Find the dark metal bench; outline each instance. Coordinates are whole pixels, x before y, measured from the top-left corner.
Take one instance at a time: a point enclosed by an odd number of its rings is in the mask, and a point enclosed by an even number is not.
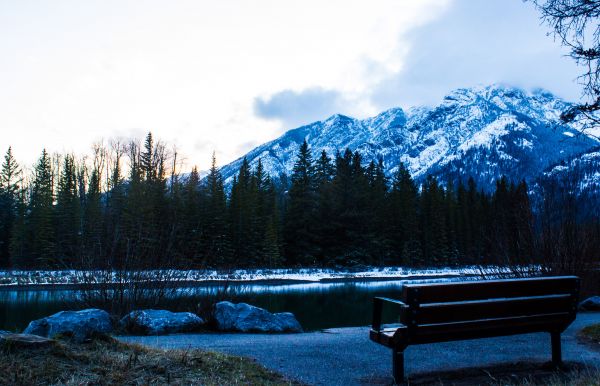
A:
[[[404,284],[400,300],[378,297],[374,298],[373,318],[370,339],[393,350],[393,377],[398,382],[404,381],[404,350],[409,345],[510,335],[538,332],[547,332],[551,334],[553,364],[558,366],[562,363],[560,334],[573,322],[576,316],[580,283],[579,278],[574,276],[534,278],[425,284]],[[398,308],[399,324],[391,328],[382,325],[382,309],[385,302]]]

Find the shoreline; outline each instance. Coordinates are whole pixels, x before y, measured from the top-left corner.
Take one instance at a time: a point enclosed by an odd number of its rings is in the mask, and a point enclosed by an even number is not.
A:
[[[192,288],[208,286],[221,286],[226,284],[233,285],[272,285],[274,286],[285,285],[323,283],[351,283],[416,280],[453,279],[480,277],[481,275],[471,273],[469,274],[422,275],[394,276],[373,276],[367,277],[355,276],[351,276],[332,278],[325,278],[317,280],[299,279],[225,279],[193,280],[185,280],[166,283],[166,286],[170,288]],[[0,291],[65,291],[94,289],[106,287],[117,288],[120,283],[94,283],[90,284],[60,283],[30,283],[26,284],[8,284],[0,285]],[[146,283],[149,288],[153,283]]]

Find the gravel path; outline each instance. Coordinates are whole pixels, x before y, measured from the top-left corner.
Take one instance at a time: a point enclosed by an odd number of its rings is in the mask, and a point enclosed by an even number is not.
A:
[[[369,341],[367,327],[331,329],[319,332],[283,335],[251,334],[187,334],[152,337],[127,336],[118,338],[124,341],[164,348],[199,348],[255,358],[259,362],[269,368],[305,383],[315,385],[391,384],[391,350]],[[406,373],[411,377],[418,374],[472,367],[488,367],[493,364],[523,362],[544,362],[550,360],[550,334],[532,334],[414,346],[409,346],[405,353]],[[600,313],[581,313],[562,337],[564,361],[577,361],[600,369],[600,354],[577,342],[576,331],[587,325],[600,322]]]

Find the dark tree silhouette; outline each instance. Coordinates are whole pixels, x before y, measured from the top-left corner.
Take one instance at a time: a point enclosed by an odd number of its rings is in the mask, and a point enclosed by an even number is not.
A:
[[[583,99],[582,103],[572,106],[564,112],[561,117],[564,122],[572,122],[577,121],[582,123],[582,132],[586,132],[593,127],[597,127],[600,123],[600,117],[598,113],[600,109],[600,25],[598,21],[600,14],[600,1],[596,0],[532,0],[532,2],[541,13],[542,20],[552,28],[555,38],[560,40],[561,44],[570,50],[570,55],[579,66],[583,68],[583,72],[579,77],[579,81],[583,87],[582,94]]]

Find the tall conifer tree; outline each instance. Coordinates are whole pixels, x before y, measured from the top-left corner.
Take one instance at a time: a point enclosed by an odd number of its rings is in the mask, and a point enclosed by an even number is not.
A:
[[[289,200],[285,217],[285,221],[286,227],[284,231],[286,257],[291,265],[310,265],[314,264],[316,255],[318,252],[315,247],[315,194],[314,165],[310,149],[305,139],[300,147],[291,177],[291,185],[287,195]]]
[[[7,267],[11,265],[10,246],[11,239],[19,213],[18,202],[22,181],[21,170],[12,153],[12,149],[10,146],[5,155],[0,176],[0,267]]]
[[[29,214],[27,220],[28,231],[27,238],[27,244],[31,246],[30,253],[33,260],[32,263],[36,266],[56,266],[57,262],[55,252],[55,236],[53,218],[53,196],[52,173],[50,156],[45,149],[44,149],[35,167],[29,207]]]

